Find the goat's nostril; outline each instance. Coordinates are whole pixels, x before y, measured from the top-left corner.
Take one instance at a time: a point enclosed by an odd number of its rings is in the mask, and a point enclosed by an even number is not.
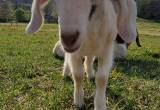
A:
[[[66,33],[62,33],[61,37],[64,44],[68,47],[72,47],[76,42],[77,41],[80,34],[78,31],[74,33],[68,33],[68,34]]]

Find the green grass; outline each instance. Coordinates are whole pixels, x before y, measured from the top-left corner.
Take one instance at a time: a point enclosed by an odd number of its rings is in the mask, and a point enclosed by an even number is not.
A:
[[[34,110],[38,109],[51,110],[71,110],[75,109],[73,103],[73,82],[68,80],[64,80],[62,76],[61,77],[62,71],[63,61],[55,58],[52,53],[52,49],[54,45],[58,39],[58,26],[54,24],[48,24],[44,25],[40,32],[30,36],[25,34],[24,31],[26,24],[19,24],[18,27],[14,27],[9,24],[0,24],[0,109],[5,110]],[[143,47],[139,49],[134,43],[130,48],[126,59],[117,59],[114,64],[114,67],[111,74],[109,79],[109,83],[107,89],[107,98],[106,103],[109,108],[115,110],[160,110],[160,23],[139,19],[138,21],[138,25],[141,42]],[[86,76],[84,79],[85,96],[86,110],[93,110],[93,99],[94,98],[90,97],[95,88],[95,85],[87,81]]]

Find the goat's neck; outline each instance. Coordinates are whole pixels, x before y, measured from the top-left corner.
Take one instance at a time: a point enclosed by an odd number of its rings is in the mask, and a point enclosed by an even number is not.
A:
[[[88,29],[89,34],[92,34],[100,36],[101,34],[102,32],[102,34],[107,33],[112,30],[117,28],[114,26],[118,25],[116,23],[116,17],[117,19],[116,15],[113,5],[113,3],[109,0],[94,0],[97,6],[96,11],[94,15],[89,24]]]

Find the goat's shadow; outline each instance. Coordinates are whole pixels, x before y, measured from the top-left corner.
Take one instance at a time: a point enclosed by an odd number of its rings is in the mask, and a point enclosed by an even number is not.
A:
[[[125,58],[123,59],[119,58],[114,60],[113,70],[114,69],[115,69],[119,72],[124,73],[122,74],[128,75],[132,77],[133,76],[137,76],[137,77],[151,80],[152,79],[156,80],[160,80],[160,61],[159,63],[160,58],[159,57],[155,57],[156,58],[157,58],[159,59],[157,60],[153,60],[140,58]],[[94,69],[97,70],[97,59],[94,64]],[[60,60],[64,60],[64,58],[56,56],[53,56],[56,58]],[[68,77],[66,81],[72,81]],[[153,57],[152,55],[152,58],[154,58],[154,55]]]
[[[116,68],[116,70],[120,72],[130,76],[133,77],[131,76],[136,76],[140,78],[152,80],[150,79],[159,80],[160,80],[160,62],[156,60],[148,60],[150,59],[146,60],[141,58],[138,59],[128,58],[126,59],[116,59],[115,61],[114,68]]]
[[[160,80],[160,63],[159,58],[158,56],[158,60],[151,59],[135,58],[116,59],[115,59],[113,67],[113,69],[117,69],[115,70],[121,73],[129,76],[132,77],[136,76],[136,77],[149,80]],[[127,103],[129,107],[134,107],[137,103],[132,100],[126,99],[119,93],[117,93],[109,87],[107,89],[107,97],[111,97],[109,98],[113,99],[118,102],[119,100],[124,99],[120,102],[123,103]],[[86,106],[87,107],[82,110],[92,110],[94,107],[93,101],[94,99],[92,96],[90,97],[85,98]],[[71,78],[69,77],[67,77],[64,81],[68,83],[73,83]],[[94,69],[97,70],[97,61],[95,61],[94,65]],[[56,57],[59,58],[57,59],[64,60],[63,58]]]

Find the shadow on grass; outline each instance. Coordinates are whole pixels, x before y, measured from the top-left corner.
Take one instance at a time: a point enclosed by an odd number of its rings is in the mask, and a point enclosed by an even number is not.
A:
[[[154,58],[158,58],[157,60],[155,59],[139,58],[135,58],[117,59],[115,60],[114,69],[115,67],[117,71],[121,72],[121,73],[129,76],[130,77],[135,77],[142,78],[148,80],[159,80],[160,78],[160,68],[159,56],[155,55],[157,56]],[[133,99],[127,98],[127,94],[130,92],[124,87],[119,87],[119,85],[115,85],[115,83],[113,82],[108,85],[114,85],[113,87],[109,86],[108,87],[106,92],[107,96],[107,100],[108,98],[109,100],[107,103],[108,107],[112,107],[108,109],[114,108],[115,110],[118,108],[123,108],[123,110],[130,110],[141,109],[138,107],[138,103]],[[94,99],[92,95],[88,95],[92,97],[85,97],[86,108],[82,110],[93,110],[94,106]],[[72,80],[69,78],[65,79],[64,80],[64,81],[70,83]],[[96,70],[97,68],[97,62],[95,62],[94,67]],[[74,108],[73,104],[72,106],[71,104],[71,108]],[[151,56],[149,57],[154,57],[152,56]],[[72,83],[73,85],[73,82]]]
[[[63,79],[65,83],[69,83],[73,84],[72,76],[65,76],[67,77],[63,77]]]
[[[147,58],[147,60],[140,58],[142,59],[117,59],[116,58],[114,67],[119,71],[127,75],[140,77],[141,78],[152,80],[152,79],[157,80],[159,80],[160,78],[160,62],[159,62],[155,60],[148,60]]]

